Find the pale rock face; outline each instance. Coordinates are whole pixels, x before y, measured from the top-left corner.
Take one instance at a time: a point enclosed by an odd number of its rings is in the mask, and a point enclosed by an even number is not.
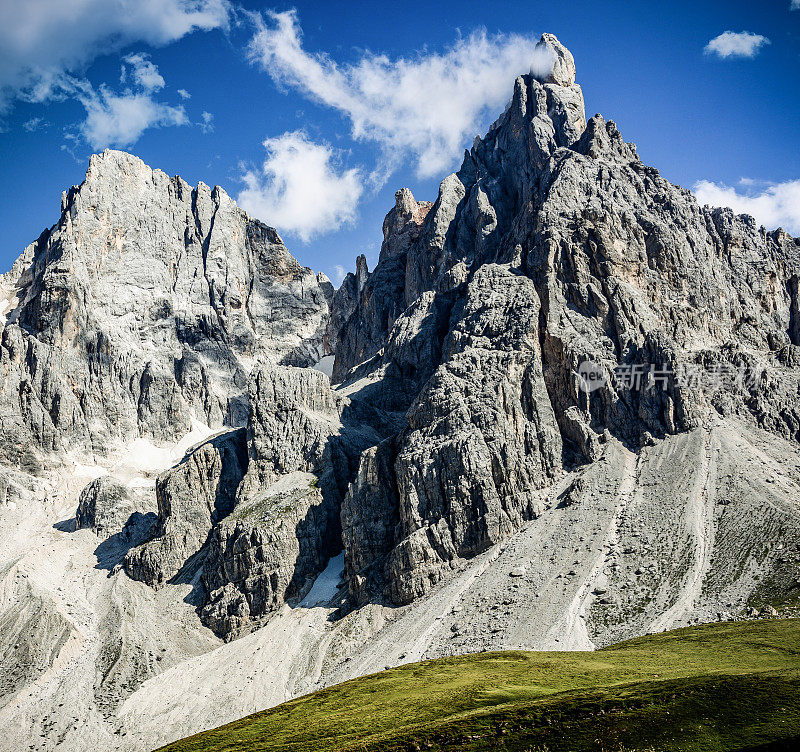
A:
[[[378,412],[352,403],[347,397],[334,393],[327,376],[315,369],[280,366],[264,363],[252,377],[249,392],[250,413],[247,436],[248,458],[247,471],[238,487],[236,502],[231,514],[213,526],[205,551],[202,580],[207,592],[199,615],[217,634],[229,638],[256,627],[287,601],[304,596],[331,557],[342,550],[340,511],[343,498],[363,450],[379,441],[386,429]]]
[[[276,361],[308,365],[326,354],[323,343],[332,285],[299,264],[286,250],[275,231],[246,216],[221,189],[200,184],[195,189],[123,152],[107,151],[92,157],[85,182],[64,195],[61,221],[34,243],[2,281],[8,298],[1,356],[7,365],[3,392],[4,412],[14,424],[16,445],[34,444],[51,451],[74,442],[99,455],[116,443],[145,435],[161,441],[174,441],[188,431],[194,417],[212,426],[243,425],[247,417],[246,380],[256,353],[268,352]]]
[[[235,512],[214,529],[209,540],[203,573],[203,582],[208,594],[200,612],[202,621],[219,635],[228,638],[253,629],[279,609],[286,601],[306,593],[338,547],[338,516],[336,507],[324,497],[314,474],[298,472],[288,474],[272,485],[237,505]]]
[[[355,573],[380,556],[387,556],[386,570],[392,599],[401,603],[413,600],[441,578],[455,560],[473,556],[514,531],[537,511],[538,491],[557,475],[561,461],[561,436],[547,397],[537,334],[540,305],[534,284],[524,276],[514,275],[506,265],[482,265],[449,311],[450,329],[435,357],[440,363],[407,413],[408,427],[394,442],[393,473],[374,471],[376,462],[384,462],[389,445],[362,457],[362,468],[348,495],[342,514],[348,564]],[[381,527],[380,542],[376,548],[374,498],[394,501],[394,507],[386,518],[399,520],[391,529]],[[405,332],[405,342],[426,338],[418,326],[411,337]],[[397,327],[406,321],[405,313],[393,329],[394,342],[402,336]],[[429,292],[420,300],[433,299]],[[363,537],[358,527],[367,526]],[[386,355],[398,362],[397,354]],[[430,353],[420,360],[430,361]]]
[[[134,494],[127,486],[107,476],[101,476],[89,483],[80,494],[76,516],[77,528],[91,528],[97,535],[106,537],[121,532],[132,515],[138,510]]]
[[[555,35],[546,32],[541,37],[536,46],[537,53],[542,54],[545,50],[553,63],[551,71],[542,79],[542,83],[551,83],[563,87],[570,87],[575,84],[576,70],[574,59],[570,51],[562,45]]]
[[[552,481],[561,467],[561,438],[543,377],[537,331],[540,306],[534,284],[526,278],[512,274],[507,266],[486,264],[476,272],[450,316],[450,330],[443,344],[440,364],[408,413],[408,428],[394,464],[400,504],[397,538],[401,541],[386,563],[392,578],[391,593],[396,602],[407,602],[425,592],[452,560],[471,557],[510,534],[537,512],[537,491]],[[416,540],[436,539],[435,559],[425,545],[418,547]]]
[[[245,441],[245,430],[240,428],[225,433],[206,442],[186,456],[182,462],[159,477],[155,487],[158,506],[158,518],[151,540],[132,550],[124,557],[124,569],[130,577],[155,586],[172,579],[204,545],[214,524],[225,518],[233,509],[238,488],[247,469],[247,447]]]
[[[418,296],[411,293],[405,294],[409,271],[405,266],[406,251],[418,238],[425,218],[431,209],[431,202],[416,202],[408,188],[395,193],[395,206],[386,217],[383,224],[383,240],[380,257],[380,272],[378,276],[366,274],[366,261],[358,268],[356,288],[352,296],[352,303],[348,303],[348,314],[339,327],[336,351],[340,354],[334,364],[333,382],[340,381],[346,369],[363,361],[375,354],[384,342],[387,330],[401,313]],[[370,295],[370,305],[376,309],[376,315],[365,321],[360,315],[352,316],[360,310],[358,303],[362,295]],[[373,281],[367,289],[366,282],[368,278]]]

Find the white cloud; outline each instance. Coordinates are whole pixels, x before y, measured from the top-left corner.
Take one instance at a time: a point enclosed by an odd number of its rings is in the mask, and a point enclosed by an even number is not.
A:
[[[358,203],[363,191],[363,180],[361,172],[355,168],[344,170],[339,167],[339,157],[329,145],[312,142],[303,131],[295,131],[264,140],[267,156],[260,170],[248,171],[241,178],[247,187],[238,195],[238,204],[252,215],[281,230],[297,235],[303,242],[307,242],[315,235],[334,230],[354,220]]]
[[[154,92],[163,89],[165,85],[165,81],[159,72],[157,67],[150,61],[149,56],[145,53],[137,53],[126,55],[122,60],[130,66],[130,75],[134,84],[146,92]],[[121,80],[123,83],[127,80],[128,74],[127,68],[123,64]]]
[[[182,99],[187,100],[191,98],[191,95],[187,90],[183,89],[178,89],[177,92]]]
[[[752,215],[757,221],[768,229],[773,229],[780,226],[794,235],[800,235],[800,179],[781,183],[769,184],[760,192],[739,192],[733,187],[720,183],[703,180],[694,185],[693,189],[700,203],[715,206],[731,207],[736,213]],[[741,185],[746,188],[751,188],[756,181],[742,180]]]
[[[201,129],[204,134],[210,133],[214,131],[214,114],[204,111],[201,115],[201,121],[199,125]]]
[[[130,72],[123,65],[122,81],[130,81],[132,85],[119,92],[114,91],[105,84],[96,89],[88,80],[61,74],[51,82],[51,96],[57,98],[73,98],[82,104],[86,112],[86,118],[78,127],[77,132],[66,135],[74,144],[81,136],[95,151],[107,147],[127,147],[136,142],[147,129],[160,127],[186,125],[189,120],[182,105],[175,106],[155,100],[155,93],[166,85],[156,66],[144,54],[128,55],[124,60],[130,67]]]
[[[762,46],[770,44],[770,40],[761,35],[745,31],[739,32],[726,31],[709,41],[704,50],[706,54],[716,54],[719,58],[738,57],[751,58],[756,56]]]
[[[33,117],[23,123],[22,126],[25,130],[29,132],[33,132],[37,130],[41,127],[45,125],[43,118],[39,117]]]
[[[24,2],[0,2],[0,111],[7,109],[14,98],[21,96],[27,100],[44,101],[59,93],[57,85],[63,74],[80,70],[99,55],[117,50],[136,42],[159,46],[172,42],[193,31],[227,27],[231,8],[227,0],[75,0],[24,0]]]
[[[353,138],[373,141],[381,146],[385,160],[392,166],[409,155],[415,162],[419,177],[432,177],[453,166],[472,137],[482,126],[481,117],[502,107],[510,98],[514,77],[529,70],[534,53],[535,40],[518,35],[489,35],[482,30],[458,41],[444,53],[421,53],[415,57],[394,59],[366,52],[353,64],[339,65],[324,53],[313,54],[303,50],[296,11],[267,14],[267,23],[261,15],[252,16],[257,28],[248,50],[251,61],[257,63],[279,83],[296,88],[308,97],[338,110],[350,118]]]
[[[800,10],[800,0],[791,0],[790,10]]]
[[[126,147],[135,143],[147,128],[186,125],[189,121],[182,106],[173,106],[155,101],[149,92],[125,92],[121,94],[115,94],[106,87],[100,87],[99,93],[84,94],[78,97],[87,111],[87,116],[80,128],[81,134],[95,151],[107,147]]]

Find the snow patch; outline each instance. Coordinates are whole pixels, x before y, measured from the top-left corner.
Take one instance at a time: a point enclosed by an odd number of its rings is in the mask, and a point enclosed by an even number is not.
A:
[[[99,465],[88,465],[75,462],[73,469],[73,475],[77,477],[87,477],[92,480],[103,476],[108,475],[108,471],[103,467]]]
[[[180,462],[188,450],[214,436],[218,432],[202,422],[192,418],[192,429],[174,445],[158,446],[146,438],[138,438],[131,445],[127,456],[120,465],[127,465],[141,473],[158,474]],[[138,483],[142,478],[135,478],[129,481],[129,485]]]
[[[0,300],[0,326],[4,326],[6,323],[6,316],[8,312],[11,307],[11,302],[7,299],[3,299],[5,300]]]
[[[344,570],[344,551],[337,556],[330,559],[324,571],[319,574],[308,594],[298,605],[303,608],[309,608],[326,603],[336,596]]]
[[[155,485],[155,479],[137,476],[128,480],[125,485],[131,490],[139,488],[153,488]]]

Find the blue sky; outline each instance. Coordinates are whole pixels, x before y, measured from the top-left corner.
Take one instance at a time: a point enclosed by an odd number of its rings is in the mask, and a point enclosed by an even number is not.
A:
[[[626,140],[636,142],[642,159],[675,183],[695,188],[704,200],[748,211],[769,226],[781,225],[800,235],[800,0],[733,2],[445,2],[411,6],[406,3],[374,2],[265,4],[246,0],[33,0],[0,0],[0,177],[5,191],[0,207],[0,269],[6,270],[25,245],[58,219],[61,190],[82,181],[89,155],[107,146],[127,149],[168,173],[222,187],[262,221],[277,226],[291,251],[305,264],[336,279],[364,252],[373,267],[379,250],[382,220],[398,188],[407,185],[418,199],[435,199],[439,180],[458,167],[463,150],[502,110],[517,75],[525,71],[531,46],[544,30],[556,34],[574,55],[589,117],[597,111],[617,122]]]

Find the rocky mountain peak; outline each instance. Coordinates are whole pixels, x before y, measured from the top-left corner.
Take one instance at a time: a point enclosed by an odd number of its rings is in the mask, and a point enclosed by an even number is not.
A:
[[[569,87],[576,83],[576,69],[572,54],[553,34],[545,33],[541,37],[534,50],[534,58],[531,68],[531,75],[542,83],[550,83],[565,87]]]
[[[398,253],[403,246],[417,237],[423,222],[433,204],[428,201],[417,202],[409,188],[403,188],[395,193],[395,206],[386,216],[383,225],[383,232],[384,240],[381,250],[381,257],[388,257]]]
[[[87,183],[110,178],[136,174],[150,175],[154,172],[165,174],[160,170],[149,167],[139,157],[124,151],[112,149],[107,149],[91,155],[85,178]]]
[[[574,59],[553,35],[544,35],[536,56],[548,64],[516,80],[511,105],[466,155],[459,173],[446,177],[421,226],[409,232],[410,195],[402,194],[384,223],[384,253],[360,295],[357,307],[342,328],[333,375],[350,392],[371,379],[370,400],[400,410],[408,424],[397,436],[362,457],[360,471],[343,505],[343,530],[352,596],[362,601],[377,590],[404,604],[427,592],[463,559],[489,548],[536,514],[537,493],[575,463],[593,465],[615,440],[635,451],[733,415],[796,442],[800,418],[795,396],[800,390],[800,370],[785,368],[795,361],[798,242],[758,231],[749,218],[699,207],[691,193],[671,184],[640,161],[634,146],[625,142],[616,124],[598,115],[586,123],[581,88],[574,82]],[[723,391],[687,385],[681,375],[701,369],[761,373],[744,389],[740,380]],[[657,390],[623,376],[655,369],[670,374]],[[586,363],[603,375],[596,387],[583,388],[579,374]],[[392,527],[375,529],[375,504],[391,508]]]
[[[4,340],[17,365],[8,372],[20,386],[2,392],[5,414],[12,417],[17,443],[56,449],[65,443],[94,452],[110,452],[125,442],[147,434],[157,440],[174,440],[188,432],[195,420],[209,426],[239,425],[246,421],[246,379],[257,357],[306,366],[327,355],[325,336],[334,287],[302,265],[287,251],[276,231],[248,217],[222,189],[200,184],[194,189],[179,177],[171,177],[123,151],[107,150],[91,158],[85,181],[63,196],[61,219],[29,247],[2,283],[6,295]]]
[[[194,188],[179,176],[170,176],[162,170],[148,166],[141,159],[130,153],[113,149],[106,149],[101,152],[91,155],[84,182],[71,190],[73,194],[83,193],[89,195],[90,205],[98,208],[106,204],[108,209],[116,211],[118,207],[113,203],[116,197],[126,194],[153,191],[173,195],[180,200],[185,197],[194,195],[200,212],[225,204],[235,204],[224,189],[219,186],[212,187],[201,181]]]

